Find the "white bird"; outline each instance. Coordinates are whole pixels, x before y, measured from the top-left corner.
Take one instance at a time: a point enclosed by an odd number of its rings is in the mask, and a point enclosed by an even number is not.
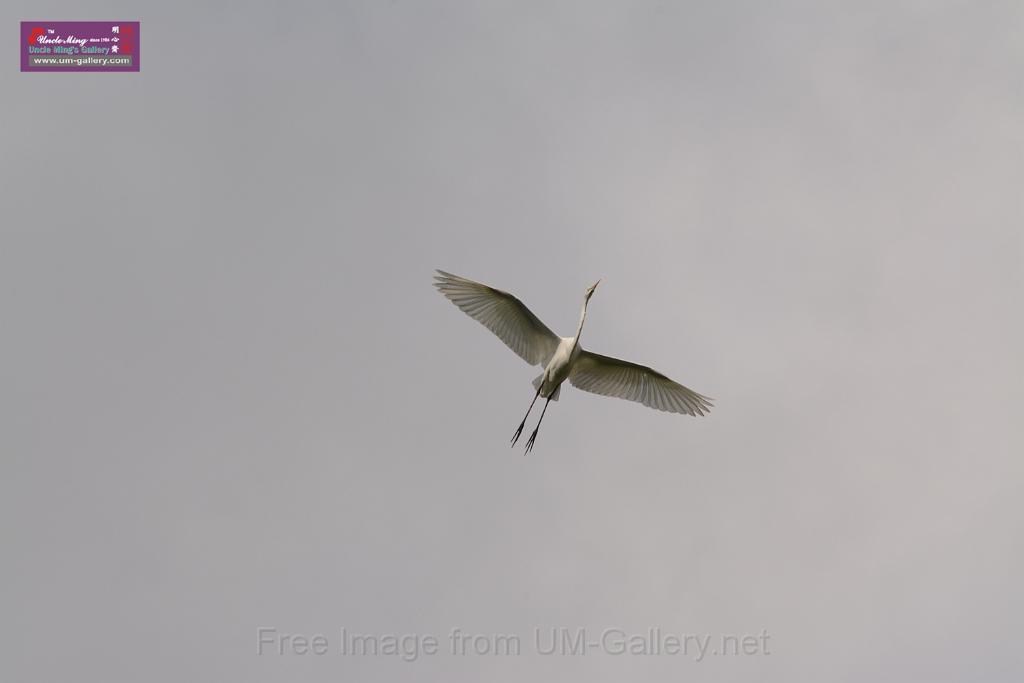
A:
[[[527,419],[538,397],[543,396],[546,400],[541,416],[526,445],[526,453],[532,449],[547,407],[551,400],[558,400],[562,382],[568,379],[573,386],[592,393],[635,401],[659,410],[696,416],[703,415],[712,408],[711,399],[695,392],[648,367],[587,351],[581,348],[580,339],[589,301],[600,281],[587,288],[576,333],[571,337],[558,337],[517,298],[509,293],[438,269],[434,284],[438,290],[464,312],[488,328],[518,355],[531,365],[540,365],[545,371],[532,381],[536,392],[528,410],[512,439],[513,446],[522,433]]]

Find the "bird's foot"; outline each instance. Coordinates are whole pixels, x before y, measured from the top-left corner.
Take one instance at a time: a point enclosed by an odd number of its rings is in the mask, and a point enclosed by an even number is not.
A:
[[[524,421],[520,424],[513,437],[511,441],[511,446],[514,446],[520,437],[525,425],[525,418]]]
[[[538,430],[535,429],[532,433],[526,445],[524,454],[531,452],[537,436]]]

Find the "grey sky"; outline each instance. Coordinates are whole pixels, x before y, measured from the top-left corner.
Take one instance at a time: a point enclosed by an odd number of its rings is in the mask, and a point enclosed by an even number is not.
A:
[[[1021,322],[1024,155],[1024,8],[1017,2],[142,3],[11,2],[0,13],[11,41],[20,19],[141,19],[141,74],[19,74],[13,47],[1,72],[0,183],[5,190],[0,249],[0,537],[3,555],[0,679],[25,681],[686,680],[1010,681],[1024,679],[1024,539]],[[550,410],[531,457],[506,446],[531,397],[532,370],[429,286],[435,266],[514,291],[557,333],[571,334],[584,288],[600,276],[583,337],[588,348],[651,365],[718,401],[710,417],[694,420],[568,389]],[[676,634],[770,634],[769,656],[541,656],[533,651],[533,628],[621,628],[631,634],[656,626]],[[443,652],[415,660],[337,655],[340,628],[360,633],[437,635]],[[329,636],[326,656],[256,655],[256,628]],[[522,656],[450,656],[446,638],[453,627],[474,634],[519,634]]]

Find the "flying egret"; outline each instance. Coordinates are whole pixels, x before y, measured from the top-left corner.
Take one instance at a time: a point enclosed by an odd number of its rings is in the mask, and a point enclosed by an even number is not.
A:
[[[695,416],[703,415],[712,408],[711,399],[695,392],[648,367],[583,350],[579,343],[589,301],[601,280],[586,289],[576,334],[571,337],[558,337],[517,298],[509,293],[438,269],[434,284],[438,290],[464,312],[488,328],[518,355],[531,365],[540,365],[545,371],[532,381],[536,392],[528,410],[511,440],[514,447],[539,396],[547,398],[541,416],[526,445],[525,452],[531,451],[549,402],[558,400],[562,383],[568,379],[573,386],[592,393],[635,401],[658,410]]]

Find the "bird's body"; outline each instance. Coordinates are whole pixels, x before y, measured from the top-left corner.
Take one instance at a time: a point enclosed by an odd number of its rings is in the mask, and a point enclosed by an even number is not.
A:
[[[549,401],[559,399],[561,385],[568,379],[574,386],[589,392],[636,401],[659,410],[702,416],[712,407],[711,400],[675,382],[648,367],[586,351],[579,344],[589,301],[600,281],[587,289],[576,333],[571,337],[558,337],[518,299],[509,293],[439,270],[434,285],[459,308],[485,326],[528,363],[543,366],[544,372],[532,381],[536,392],[527,413],[512,439],[515,444],[538,397],[546,398],[541,417],[526,446],[527,453],[532,449]]]
[[[562,383],[569,378],[573,364],[579,357],[581,349],[576,338],[572,337],[561,337],[557,347],[540,378],[540,396],[545,398],[552,397],[552,400],[557,400],[557,393]]]

